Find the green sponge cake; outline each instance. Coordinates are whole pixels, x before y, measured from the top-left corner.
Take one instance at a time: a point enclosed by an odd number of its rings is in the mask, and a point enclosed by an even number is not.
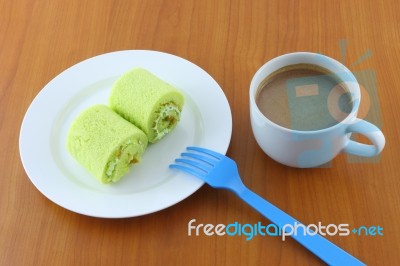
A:
[[[112,109],[120,115],[141,129],[147,136],[150,143],[155,143],[168,133],[173,130],[180,119],[180,116],[184,102],[184,97],[176,88],[160,79],[158,77],[146,70],[141,68],[136,68],[122,75],[113,85],[109,101]]]
[[[70,127],[67,138],[67,149],[76,160],[83,165],[86,169],[103,183],[116,182],[129,171],[130,165],[139,161],[141,156],[146,149],[148,141],[146,135],[139,129],[124,119],[104,105],[95,105],[82,112],[75,120]]]

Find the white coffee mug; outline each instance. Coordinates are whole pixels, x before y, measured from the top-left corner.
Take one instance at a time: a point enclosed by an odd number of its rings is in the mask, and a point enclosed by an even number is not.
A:
[[[385,143],[385,139],[381,130],[374,125],[364,120],[357,118],[357,113],[360,103],[360,87],[354,75],[343,65],[337,61],[324,55],[306,52],[297,52],[280,56],[273,59],[264,64],[256,73],[253,78],[250,85],[250,113],[252,129],[256,140],[259,145],[266,154],[275,160],[285,165],[302,168],[315,167],[326,163],[330,161],[339,153],[343,151],[347,153],[361,156],[370,157],[378,155],[384,147]],[[352,98],[353,105],[352,110],[345,119],[330,127],[324,129],[308,131],[295,130],[283,127],[273,122],[265,116],[261,112],[256,103],[256,98],[259,86],[262,81],[272,73],[283,67],[295,64],[313,64],[324,68],[330,71],[339,77],[349,91]],[[362,144],[349,139],[352,132],[361,134],[365,136],[371,141],[372,145]]]

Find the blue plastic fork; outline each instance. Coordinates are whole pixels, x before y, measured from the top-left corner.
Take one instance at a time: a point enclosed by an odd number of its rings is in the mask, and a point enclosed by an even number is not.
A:
[[[243,184],[239,175],[237,165],[232,159],[214,151],[198,147],[187,147],[188,152],[181,153],[181,158],[177,158],[174,164],[170,164],[170,168],[174,168],[186,172],[199,178],[214,188],[223,188],[228,189],[234,192],[243,200],[281,229],[286,225],[302,225],[301,223],[250,190]],[[327,264],[332,265],[366,265],[359,260],[321,236],[310,230],[308,235],[303,232],[289,235],[297,241]]]

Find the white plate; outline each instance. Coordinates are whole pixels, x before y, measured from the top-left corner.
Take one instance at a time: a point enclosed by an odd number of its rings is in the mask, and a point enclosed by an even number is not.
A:
[[[183,173],[167,168],[188,145],[202,146],[225,154],[230,142],[232,127],[232,119],[229,104],[223,92],[214,79],[198,66],[182,58],[161,52],[138,50],[126,50],[100,55],[81,62],[64,71],[46,85],[32,102],[24,118],[20,133],[20,154],[23,165],[30,179],[39,191],[56,204],[75,212],[91,216],[112,218],[131,217],[152,213],[178,203],[193,193],[203,185],[202,181]],[[83,110],[96,103],[108,103],[108,97],[112,84],[120,75],[135,67],[144,67],[162,79],[182,90],[185,96],[185,103],[181,120],[176,129],[159,142],[148,147],[140,163],[134,166],[128,174],[118,183],[106,185],[100,183],[72,158],[65,148],[66,134],[73,119]]]

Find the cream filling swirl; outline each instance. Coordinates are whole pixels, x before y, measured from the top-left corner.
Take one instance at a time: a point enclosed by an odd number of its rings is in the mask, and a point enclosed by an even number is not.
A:
[[[119,163],[125,164],[121,167],[127,167],[131,164],[135,164],[138,160],[137,155],[141,152],[137,150],[134,152],[132,152],[132,148],[134,148],[132,140],[128,140],[127,142],[120,146],[113,158],[107,163],[106,169],[105,173],[107,177],[107,182],[113,182],[117,181],[114,176],[117,169]],[[137,144],[136,144],[139,150],[143,150],[144,149],[143,144],[140,140],[137,140]]]
[[[177,106],[172,102],[168,102],[168,103],[161,105],[159,110],[157,112],[157,116],[154,122],[153,131],[154,129],[155,136],[156,134],[155,140],[159,140],[160,139],[174,129],[174,128],[179,121],[181,112]]]

